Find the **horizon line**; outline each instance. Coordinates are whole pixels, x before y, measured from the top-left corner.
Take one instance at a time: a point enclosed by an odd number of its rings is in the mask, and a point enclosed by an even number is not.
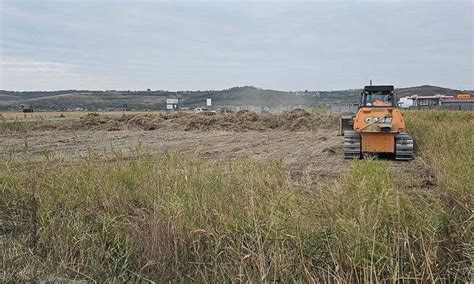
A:
[[[359,88],[338,89],[324,90],[311,90],[307,89],[299,90],[285,90],[271,89],[265,88],[249,85],[243,86],[234,86],[229,88],[217,89],[198,89],[190,90],[192,89],[184,90],[186,89],[178,90],[155,89],[147,88],[142,90],[134,89],[136,90],[116,89],[68,89],[46,90],[10,90],[0,89],[0,92],[17,92],[21,93],[32,92],[62,92],[66,91],[87,92],[159,92],[157,91],[166,92],[206,92],[212,92],[229,90],[237,88],[254,88],[260,90],[274,91],[285,92],[294,92],[292,93],[301,92],[334,92],[341,91],[358,90],[363,89],[363,87]],[[458,89],[450,87],[434,85],[424,84],[423,85],[409,86],[395,87],[395,89],[401,89],[423,87],[435,87],[454,90],[457,91],[474,91],[474,89]],[[378,84],[374,84],[375,87]]]

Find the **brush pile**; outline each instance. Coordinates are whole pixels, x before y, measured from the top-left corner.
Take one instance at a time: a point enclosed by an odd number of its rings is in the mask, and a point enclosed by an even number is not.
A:
[[[302,109],[296,109],[292,111],[278,114],[267,114],[261,115],[245,110],[234,113],[224,114],[210,115],[180,112],[152,114],[124,114],[123,116],[115,118],[109,117],[85,117],[81,120],[80,127],[97,130],[116,130],[131,129],[154,130],[163,128],[190,131],[201,131],[218,130],[242,132],[245,131],[264,131],[273,129],[295,131],[305,131],[323,129],[331,129],[337,126],[336,120],[334,117],[314,115]]]

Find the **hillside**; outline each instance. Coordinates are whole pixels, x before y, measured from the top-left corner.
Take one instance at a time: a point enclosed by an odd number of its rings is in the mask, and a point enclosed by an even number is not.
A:
[[[427,85],[423,85],[423,86],[412,87],[408,88],[400,88],[396,90],[399,97],[404,97],[414,95],[424,96],[433,95],[442,95],[453,96],[459,93],[461,91],[453,89],[434,86]]]
[[[26,106],[31,106],[38,110],[74,110],[79,108],[89,110],[112,110],[123,109],[125,104],[129,109],[138,110],[156,110],[165,109],[166,98],[179,98],[181,107],[194,107],[203,106],[208,98],[212,99],[214,106],[266,106],[270,107],[279,106],[326,106],[334,104],[357,103],[360,89],[333,91],[308,91],[290,92],[264,89],[248,86],[220,90],[192,91],[179,91],[175,92],[159,90],[155,91],[95,91],[73,90],[42,92],[24,92],[0,91],[0,110],[19,110]],[[412,95],[431,95],[435,94],[450,95],[458,94],[458,90],[426,85],[415,87],[397,89],[397,93],[402,97]]]

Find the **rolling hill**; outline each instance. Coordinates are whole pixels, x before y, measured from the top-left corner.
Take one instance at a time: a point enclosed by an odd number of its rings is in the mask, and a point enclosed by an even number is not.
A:
[[[453,89],[427,85],[423,85],[423,86],[412,87],[408,88],[400,88],[396,90],[397,93],[399,97],[404,97],[414,95],[424,96],[435,95],[443,95],[452,96],[456,95],[462,91],[454,89]]]
[[[128,109],[139,110],[164,110],[167,98],[178,98],[182,107],[194,107],[203,106],[208,98],[212,99],[214,106],[266,106],[270,107],[281,106],[326,106],[336,104],[357,103],[360,89],[333,91],[305,91],[291,92],[263,89],[249,86],[219,90],[195,91],[179,91],[175,92],[158,90],[159,91],[93,91],[71,90],[44,92],[20,92],[0,90],[0,110],[20,110],[25,106],[31,106],[37,110],[73,110],[77,109],[96,110],[114,110],[123,109],[126,104]],[[436,94],[449,95],[455,95],[461,91],[457,90],[426,85],[416,87],[396,89],[396,91],[400,97],[411,95],[432,95]]]

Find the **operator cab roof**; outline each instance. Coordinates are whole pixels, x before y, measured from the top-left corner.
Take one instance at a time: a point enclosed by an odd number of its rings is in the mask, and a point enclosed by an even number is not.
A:
[[[394,91],[394,86],[392,85],[374,85],[372,86],[366,86],[364,87],[364,91]]]

